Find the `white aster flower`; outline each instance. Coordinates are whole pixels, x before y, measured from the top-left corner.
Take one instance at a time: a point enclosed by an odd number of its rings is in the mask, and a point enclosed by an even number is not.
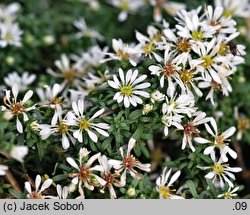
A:
[[[216,161],[215,157],[213,157],[214,164],[212,166],[206,167],[201,167],[199,166],[197,167],[203,170],[207,170],[211,169],[212,171],[208,173],[205,177],[212,180],[212,182],[216,185],[217,182],[219,182],[219,185],[222,189],[225,185],[225,181],[230,187],[234,187],[234,186],[231,180],[235,180],[235,177],[233,173],[236,173],[242,171],[242,169],[238,167],[230,167],[227,163],[223,162],[221,158],[220,157],[219,161]]]
[[[120,9],[121,11],[118,17],[118,20],[121,22],[125,21],[127,18],[129,13],[133,14],[137,12],[139,8],[141,8],[144,4],[145,3],[141,0],[107,0],[110,4]]]
[[[96,133],[92,131],[94,130],[98,133],[106,137],[110,136],[109,135],[105,130],[109,129],[109,125],[105,123],[95,123],[96,118],[100,116],[104,111],[104,109],[101,109],[95,113],[92,117],[88,118],[84,113],[85,109],[84,101],[82,100],[78,100],[78,102],[73,102],[72,104],[73,112],[69,112],[68,115],[68,120],[71,126],[77,127],[72,129],[73,131],[73,135],[79,142],[83,142],[83,132],[87,132],[88,135],[93,142],[97,142],[98,138],[96,134]]]
[[[204,21],[205,25],[207,25],[213,27],[215,27],[215,29],[218,33],[223,34],[231,34],[236,32],[236,27],[235,29],[236,23],[231,17],[224,17],[223,14],[224,10],[223,7],[219,6],[218,6],[214,8],[212,6],[208,5],[205,9],[206,18],[208,18]]]
[[[21,35],[24,33],[20,29],[18,25],[19,24],[13,23],[0,23],[0,47],[4,48],[5,47],[8,45],[10,45],[20,47],[21,45]]]
[[[181,64],[185,66],[188,60],[191,59],[191,54],[190,54],[193,42],[193,41],[188,38],[184,38],[177,36],[173,29],[172,30],[168,28],[167,28],[163,30],[164,35],[162,38],[162,42],[159,43],[159,48],[164,50],[169,48],[169,47],[174,50],[170,52],[175,57],[171,57],[173,58],[173,62],[179,65]]]
[[[57,84],[55,84],[51,87],[47,85],[44,86],[45,90],[41,89],[42,88],[37,88],[36,91],[44,107],[50,106],[49,107],[53,109],[54,109],[54,114],[52,118],[51,123],[53,125],[57,124],[59,114],[61,114],[64,101],[63,97],[59,95],[62,89],[61,85]]]
[[[107,187],[109,191],[110,197],[112,199],[113,199],[117,198],[116,193],[114,189],[113,185],[117,187],[124,187],[125,185],[123,181],[123,183],[117,178],[121,175],[119,173],[115,172],[116,173],[111,173],[111,171],[112,165],[108,163],[108,160],[106,156],[104,155],[98,158],[99,162],[103,168],[103,171],[101,171],[101,176],[106,182],[106,184],[101,188],[101,192],[104,193],[105,188]]]
[[[23,133],[23,128],[22,124],[19,119],[19,118],[22,114],[24,122],[28,121],[29,119],[27,114],[25,113],[35,109],[35,105],[34,105],[30,107],[26,107],[28,101],[32,96],[34,91],[30,90],[25,94],[23,100],[18,102],[17,99],[19,91],[18,86],[15,82],[12,87],[12,91],[13,97],[12,99],[10,93],[10,90],[6,90],[5,92],[4,103],[5,106],[1,106],[1,110],[5,112],[11,117],[16,117],[16,126],[19,133]]]
[[[223,193],[224,194],[220,194],[216,197],[221,198],[228,199],[232,199],[237,196],[237,193],[236,193],[239,189],[239,187],[233,187],[235,188],[229,187],[227,192]]]
[[[8,166],[4,165],[1,165],[0,163],[0,176],[6,175],[5,174],[8,169]]]
[[[123,101],[126,108],[128,108],[131,104],[136,107],[138,103],[139,104],[142,104],[143,102],[141,98],[139,96],[147,98],[151,97],[149,93],[142,90],[148,88],[151,84],[147,82],[143,83],[140,82],[144,81],[147,77],[146,75],[142,75],[138,77],[138,70],[131,71],[133,70],[130,69],[125,75],[122,69],[120,67],[119,72],[119,74],[120,82],[116,75],[113,75],[113,81],[109,80],[108,83],[110,86],[118,91],[114,96],[113,99],[120,103]]]
[[[30,74],[27,72],[25,72],[20,75],[16,72],[11,72],[13,73],[9,73],[7,77],[4,77],[4,82],[8,87],[12,87],[15,82],[18,86],[19,91],[22,92],[27,90],[29,85],[30,85],[35,81],[36,77],[36,75],[34,74]]]
[[[179,115],[186,115],[190,117],[191,117],[194,112],[195,114],[195,112],[197,108],[194,107],[195,103],[194,97],[192,95],[188,94],[182,94],[178,96],[173,94],[171,95],[167,95],[166,97],[166,101],[163,105],[162,110],[163,114],[168,114],[173,113]]]
[[[163,66],[159,64],[160,65],[152,65],[148,68],[151,72],[152,75],[161,76],[160,79],[160,85],[163,89],[164,85],[165,79],[167,79],[168,83],[167,93],[172,95],[175,90],[175,81],[183,90],[184,88],[184,86],[182,82],[178,73],[178,69],[179,71],[181,67],[177,65],[173,62],[174,60],[174,56],[169,46],[165,48]]]
[[[206,100],[210,99],[212,105],[215,105],[213,95],[216,90],[218,91],[218,90],[222,92],[224,96],[228,96],[231,91],[232,93],[232,87],[229,81],[228,80],[232,74],[232,72],[228,71],[223,71],[223,67],[221,67],[221,70],[217,73],[221,81],[221,84],[217,82],[212,79],[203,79],[200,83],[199,81],[198,87],[202,89],[206,88],[210,88],[210,90],[206,97]]]
[[[9,22],[13,21],[16,17],[16,13],[18,12],[20,8],[20,4],[16,2],[6,5],[2,4],[0,6],[0,23],[1,21],[4,22]]]
[[[149,164],[143,164],[131,154],[131,152],[135,145],[136,141],[136,140],[132,138],[129,140],[128,147],[126,154],[124,154],[124,152],[123,147],[120,147],[120,152],[122,159],[123,160],[116,160],[110,159],[108,162],[110,165],[120,173],[121,173],[121,182],[122,184],[126,184],[126,174],[129,173],[133,178],[142,179],[143,176],[134,168],[137,168],[143,171],[149,172],[151,171],[150,169],[151,165]]]
[[[173,184],[179,177],[181,173],[181,171],[180,170],[173,174],[171,178],[170,179],[170,175],[172,171],[172,169],[168,170],[167,167],[165,167],[161,175],[157,178],[156,183],[156,189],[159,193],[160,200],[161,199],[185,199],[182,197],[174,194],[174,193],[176,190],[172,188]]]
[[[213,38],[210,42],[206,43],[207,42],[198,42],[192,46],[193,51],[198,54],[199,58],[195,59],[193,59],[190,63],[191,67],[196,69],[197,71],[201,72],[202,77],[207,80],[211,80],[211,78],[216,82],[222,85],[222,81],[218,73],[223,67],[221,67],[222,62],[224,67],[225,68],[229,68],[226,70],[230,70],[229,67],[229,61],[225,61],[224,57],[223,57],[219,55],[220,47],[220,43],[216,42],[216,38]]]
[[[64,80],[61,84],[61,89],[62,89],[66,87],[66,89],[64,89],[65,93],[67,88],[68,89],[70,85],[77,88],[81,83],[81,79],[83,76],[83,72],[81,71],[76,70],[70,62],[70,59],[64,54],[62,54],[60,59],[55,61],[56,68],[57,67],[59,70],[59,72],[56,72],[49,68],[47,71],[48,73],[54,77],[64,79]]]
[[[210,118],[206,117],[206,113],[202,112],[196,112],[196,113],[192,115],[195,117],[193,120],[189,121],[184,125],[183,126],[183,130],[184,134],[182,142],[182,150],[184,150],[188,144],[192,151],[193,151],[194,153],[195,149],[192,142],[193,138],[199,134],[200,132],[198,128],[196,127],[202,124],[204,124],[210,121]]]
[[[211,26],[204,25],[201,19],[196,11],[192,11],[191,13],[183,13],[181,18],[183,22],[178,22],[180,23],[176,25],[177,31],[178,29],[177,33],[180,37],[185,38],[189,38],[195,41],[201,41],[204,39],[208,38],[212,38],[213,36],[216,32],[216,28]]]
[[[133,45],[130,45],[125,43],[120,39],[113,39],[112,42],[112,46],[115,53],[107,53],[105,54],[111,57],[101,60],[101,63],[103,63],[107,61],[114,60],[125,61],[129,61],[132,66],[136,66],[138,62],[141,55],[140,51]]]
[[[74,144],[75,144],[75,140],[70,133],[70,123],[67,119],[67,115],[63,118],[61,112],[56,112],[58,120],[57,120],[55,124],[50,124],[52,125],[46,124],[40,124],[39,127],[40,131],[39,133],[41,137],[42,140],[44,140],[50,137],[52,134],[57,135],[61,135],[62,137],[61,142],[62,140],[62,145],[63,149],[68,149],[70,145],[70,141],[71,142]]]
[[[243,0],[239,1],[231,0],[214,0],[215,5],[218,6],[222,6],[224,9],[223,15],[226,17],[236,16],[237,17],[250,17],[250,5],[249,0]]]
[[[153,56],[158,60],[156,61],[160,61],[163,59],[156,53],[157,43],[158,43],[162,40],[161,37],[161,35],[158,29],[157,29],[153,26],[148,26],[147,29],[148,37],[144,35],[137,31],[136,32],[136,37],[139,42],[139,43],[137,46],[137,47],[140,51],[142,53],[147,57],[148,55],[151,60],[153,54]]]
[[[47,197],[48,196],[43,195],[42,192],[46,190],[46,189],[50,187],[53,182],[52,179],[49,179],[45,180],[43,184],[41,185],[41,177],[40,175],[37,175],[35,181],[35,189],[36,190],[32,191],[30,182],[25,182],[25,189],[28,191],[27,198],[32,199],[43,199]],[[40,184],[41,186],[40,188]]]
[[[104,38],[100,33],[87,27],[85,20],[82,18],[78,20],[77,20],[73,23],[74,25],[79,31],[76,35],[77,38],[86,37],[94,38],[95,39],[99,40],[103,40]]]
[[[105,54],[109,48],[105,47],[102,49],[97,45],[94,46],[92,46],[88,51],[83,53],[79,56],[77,55],[73,55],[72,58],[75,62],[74,67],[75,68],[79,71],[83,71],[84,75],[85,74],[92,68],[96,68],[101,65],[101,61],[105,58]]]
[[[88,158],[88,156],[83,156],[82,150],[83,152],[84,148],[81,148],[79,152],[79,161],[78,159],[79,164],[77,164],[75,160],[69,157],[66,158],[66,161],[73,167],[78,171],[75,173],[70,173],[69,176],[74,179],[72,179],[72,184],[78,185],[78,190],[80,194],[79,198],[83,198],[85,197],[83,188],[85,187],[86,188],[92,191],[92,189],[93,191],[95,186],[100,186],[98,185],[104,186],[107,182],[103,179],[94,173],[98,170],[98,172],[103,171],[103,167],[100,165],[96,165],[92,167],[91,168],[92,164],[102,155],[98,153]],[[96,181],[92,180],[95,179]]]
[[[232,127],[228,129],[224,132],[220,133],[217,126],[216,121],[213,119],[215,118],[210,118],[210,122],[212,126],[213,129],[212,130],[208,124],[205,124],[206,129],[210,135],[212,135],[214,139],[214,141],[212,141],[199,137],[195,138],[195,141],[202,144],[211,143],[212,145],[207,147],[204,151],[205,156],[206,155],[210,155],[212,159],[214,156],[215,158],[215,152],[216,148],[219,149],[222,161],[225,162],[229,161],[228,160],[227,155],[228,153],[232,158],[236,159],[237,157],[237,153],[229,147],[229,145],[230,139],[227,139],[235,133],[236,129],[235,127]]]

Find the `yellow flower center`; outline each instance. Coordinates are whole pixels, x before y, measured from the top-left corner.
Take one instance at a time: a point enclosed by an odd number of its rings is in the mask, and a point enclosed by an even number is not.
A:
[[[204,32],[199,31],[195,31],[193,32],[192,33],[192,37],[195,39],[200,41],[201,40],[204,38]]]
[[[63,103],[62,99],[63,101],[63,97],[54,97],[53,99],[49,99],[49,104],[51,105],[62,104]]]
[[[154,34],[153,39],[153,40],[158,42],[162,41],[161,35],[159,34]]]
[[[121,1],[119,5],[119,8],[122,10],[128,11],[129,9],[129,3],[126,1]]]
[[[224,138],[222,136],[218,136],[217,138],[216,136],[216,142],[219,147],[224,145]]]
[[[122,94],[127,96],[131,96],[133,92],[133,88],[132,85],[128,85],[126,86],[122,86],[120,89],[120,90]]]
[[[171,194],[170,193],[171,191],[169,187],[167,186],[162,186],[159,188],[159,192],[164,199],[170,199]]]
[[[204,61],[203,66],[206,68],[210,67],[213,63],[213,61],[212,57],[211,57],[208,55],[204,56],[202,58]]]
[[[180,73],[180,77],[184,84],[186,85],[192,80],[193,76],[193,72],[190,70],[184,70]]]
[[[178,52],[182,53],[185,52],[189,52],[191,49],[191,45],[189,41],[185,39],[179,39],[176,44]]]
[[[212,167],[214,172],[218,175],[221,175],[224,171],[224,166],[220,164],[216,163],[215,163],[213,167]]]
[[[224,195],[224,198],[227,199],[232,199],[232,194],[230,192],[226,192]]]
[[[19,101],[18,103],[12,104],[10,105],[10,109],[13,115],[17,116],[23,113],[24,112],[24,108],[23,103],[22,105]]]
[[[87,130],[90,126],[90,122],[84,118],[80,120],[79,125],[80,130]]]
[[[228,48],[229,48],[227,44],[225,43],[221,43],[220,46],[218,53],[223,56],[225,56],[228,52]]]
[[[227,18],[233,16],[233,11],[229,10],[230,9],[225,9],[223,13],[223,16]]]
[[[13,37],[10,33],[8,33],[4,36],[4,40],[9,41],[10,41],[14,38]]]
[[[68,131],[69,126],[63,123],[60,123],[59,127],[58,128],[58,132],[61,133],[67,133]]]
[[[146,54],[149,54],[153,52],[154,50],[154,44],[152,40],[151,42],[147,43],[143,48],[143,52]]]
[[[71,70],[63,71],[63,75],[65,79],[66,79],[70,82],[73,82],[71,81],[75,80],[76,76],[76,71],[73,69],[69,69]]]
[[[124,60],[128,60],[129,58],[129,54],[125,52],[121,51],[123,50],[118,50],[116,54],[118,57]]]
[[[243,131],[247,130],[250,126],[249,120],[246,118],[242,118],[238,119],[237,125],[238,129],[238,130]]]

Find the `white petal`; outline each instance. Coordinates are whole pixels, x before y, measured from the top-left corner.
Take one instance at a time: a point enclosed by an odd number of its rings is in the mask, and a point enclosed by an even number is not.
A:
[[[42,192],[50,186],[53,182],[53,180],[51,179],[47,179],[43,184],[41,188],[40,192]]]
[[[29,193],[31,194],[32,190],[31,192],[31,186],[29,182],[25,182],[25,188],[28,192]]]
[[[75,161],[75,160],[70,157],[67,157],[66,160],[70,165],[78,170],[79,170],[79,166],[78,165]]]
[[[91,140],[96,143],[98,140],[98,138],[96,134],[88,129],[89,130],[86,130]]]
[[[39,175],[37,175],[35,180],[35,184],[36,192],[38,190],[41,183],[41,176]]]
[[[23,133],[23,127],[21,123],[18,118],[17,116],[16,122],[16,126],[19,133]]]
[[[31,90],[29,90],[25,95],[22,101],[22,103],[26,103],[32,96],[33,95],[33,91]]]

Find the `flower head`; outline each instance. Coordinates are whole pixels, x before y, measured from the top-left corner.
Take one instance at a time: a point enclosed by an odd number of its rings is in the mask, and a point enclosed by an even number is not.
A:
[[[29,119],[27,114],[25,113],[35,109],[35,105],[34,105],[30,107],[26,107],[28,100],[32,97],[33,93],[32,89],[31,91],[30,89],[25,95],[22,101],[17,101],[18,93],[19,93],[18,84],[16,83],[14,83],[12,87],[12,90],[13,98],[11,98],[10,90],[6,90],[5,92],[4,103],[5,106],[1,106],[2,110],[3,111],[7,112],[11,117],[16,117],[16,126],[19,133],[23,133],[23,127],[19,119],[19,118],[22,114],[24,122],[25,121],[28,121]]]
[[[128,173],[134,178],[142,179],[142,176],[135,168],[148,172],[150,172],[150,164],[143,164],[138,160],[131,154],[131,150],[134,148],[136,141],[136,140],[132,138],[129,140],[127,152],[125,155],[122,146],[119,150],[122,157],[122,160],[114,160],[112,159],[108,161],[109,164],[120,173],[123,172],[121,178],[121,180],[123,184],[125,183],[126,185],[126,174]]]
[[[147,82],[143,83],[140,83],[145,80],[147,76],[143,75],[138,77],[138,70],[131,71],[133,70],[130,69],[125,75],[122,69],[119,69],[119,72],[120,82],[117,76],[113,75],[113,81],[107,81],[110,86],[118,91],[114,96],[113,99],[120,103],[123,101],[126,108],[128,108],[131,104],[136,107],[138,103],[139,104],[142,104],[143,102],[141,98],[139,96],[147,98],[151,97],[149,93],[142,90],[148,88],[151,84]]]
[[[110,136],[109,135],[105,130],[109,129],[109,125],[106,123],[95,123],[96,118],[100,116],[104,111],[104,109],[101,109],[95,113],[92,117],[87,117],[84,113],[85,109],[84,102],[83,100],[78,100],[78,102],[73,102],[72,104],[73,112],[69,112],[67,118],[71,126],[75,127],[75,130],[73,127],[73,135],[79,142],[83,142],[83,132],[87,132],[88,135],[92,141],[97,142],[98,138],[96,134],[96,133],[92,131],[94,130],[98,133],[106,137]]]
[[[46,190],[46,189],[50,187],[53,182],[52,179],[49,179],[45,180],[41,187],[40,188],[41,182],[41,176],[39,175],[37,175],[35,181],[35,189],[36,190],[32,191],[30,182],[25,182],[25,188],[28,192],[27,198],[28,197],[30,199],[43,199],[47,197],[41,193]]]
[[[79,164],[77,164],[75,160],[69,157],[67,157],[66,161],[74,168],[78,171],[76,173],[74,172],[69,174],[72,179],[72,184],[78,185],[78,190],[80,194],[80,198],[84,198],[85,197],[83,187],[84,187],[92,191],[92,189],[93,191],[95,186],[100,186],[98,185],[104,186],[107,182],[103,179],[94,173],[97,171],[98,172],[103,171],[103,167],[99,165],[96,165],[92,167],[92,165],[101,155],[102,154],[98,153],[94,155],[89,158],[85,156],[84,158],[83,154],[84,148],[80,148],[78,160]]]
[[[183,199],[183,197],[175,195],[174,193],[176,190],[172,188],[173,183],[178,179],[181,173],[182,172],[178,171],[170,178],[169,178],[172,171],[172,169],[169,170],[166,168],[165,167],[161,175],[157,178],[156,183],[157,187],[156,188],[159,193],[160,198],[163,199]]]

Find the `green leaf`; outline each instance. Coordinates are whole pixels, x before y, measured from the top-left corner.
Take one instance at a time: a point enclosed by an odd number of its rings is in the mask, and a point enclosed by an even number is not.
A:
[[[64,180],[68,178],[68,174],[59,174],[61,175],[57,175],[52,178],[53,181],[56,182]]]
[[[9,189],[9,193],[14,197],[17,199],[24,199],[25,198],[24,194],[18,192],[12,189]]]
[[[142,152],[146,158],[150,158],[150,154],[148,150],[145,146],[145,144],[141,144],[140,147],[140,148]]]
[[[190,191],[194,198],[198,199],[199,197],[196,190],[196,186],[193,181],[189,180],[186,182],[186,183],[189,188]]]
[[[217,194],[216,189],[214,185],[211,180],[206,178],[206,181],[210,190],[213,195],[214,198],[217,198]]]
[[[132,112],[129,114],[129,115],[128,119],[132,121],[133,121],[140,117],[141,115],[142,117],[142,111],[140,110],[136,110]]]
[[[132,138],[136,139],[134,140],[140,140],[138,139],[142,136],[144,128],[142,124],[140,124],[137,128],[136,130],[132,136]]]

